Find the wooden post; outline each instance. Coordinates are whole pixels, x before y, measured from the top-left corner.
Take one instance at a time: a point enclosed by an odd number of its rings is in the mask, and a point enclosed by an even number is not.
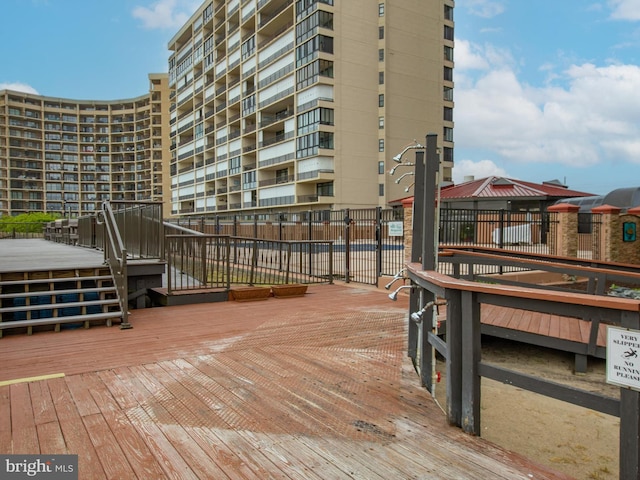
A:
[[[461,313],[462,319],[461,338],[462,342],[461,365],[462,388],[461,392],[462,406],[462,427],[465,432],[475,435],[480,435],[480,377],[478,371],[478,364],[481,359],[481,334],[480,307],[476,292],[465,291],[461,293]]]
[[[462,343],[462,325],[461,292],[458,290],[446,290],[447,310],[446,332],[447,354],[446,365],[447,379],[446,394],[447,400],[447,418],[450,424],[460,427],[462,426],[462,353],[463,348]]]
[[[640,479],[640,392],[626,388],[620,388],[620,428],[619,479]],[[640,330],[640,317],[638,312],[623,312],[622,317],[621,326],[627,328],[635,330]]]

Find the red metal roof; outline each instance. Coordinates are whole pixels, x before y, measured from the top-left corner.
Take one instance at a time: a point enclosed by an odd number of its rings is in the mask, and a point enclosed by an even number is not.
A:
[[[547,183],[541,184],[501,177],[492,176],[455,185],[441,189],[441,199],[486,198],[492,198],[553,197],[557,198],[590,196],[594,194],[567,189],[565,186]]]
[[[494,176],[475,180],[455,185],[449,185],[441,188],[440,196],[442,200],[485,198],[563,198],[593,196],[594,194],[569,189],[559,184],[545,183],[541,184],[502,177]],[[398,203],[409,199],[413,200],[413,196],[396,200],[389,203]]]

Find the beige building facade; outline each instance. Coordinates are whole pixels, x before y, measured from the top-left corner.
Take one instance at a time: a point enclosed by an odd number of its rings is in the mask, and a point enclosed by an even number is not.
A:
[[[371,2],[365,0],[206,0],[169,42],[168,74],[149,74],[149,92],[136,98],[110,101],[56,98],[0,89],[0,216],[40,211],[73,217],[97,210],[103,200],[163,200],[165,216],[252,213],[292,212],[383,206],[407,195],[413,177],[395,181],[413,168],[403,165],[393,177],[388,172],[397,164],[392,158],[410,144],[423,143],[427,132],[438,134],[442,181],[450,180],[453,163],[453,0],[412,0]],[[402,160],[411,162],[415,150],[410,150]]]
[[[170,185],[168,172],[163,172],[169,152],[168,110],[169,106],[168,74],[149,74],[149,93],[131,99],[108,101],[55,98],[8,90],[0,90],[0,215],[17,215],[30,212],[44,212],[74,217],[98,210],[103,200],[161,201],[168,196]]]
[[[383,206],[403,196],[411,181],[398,183],[387,173],[396,164],[391,158],[415,140],[423,145],[426,133],[437,133],[444,181],[450,180],[453,163],[453,0],[412,0],[373,2],[366,0],[206,0],[169,43],[170,129],[171,215],[197,215],[223,213],[302,211]]]

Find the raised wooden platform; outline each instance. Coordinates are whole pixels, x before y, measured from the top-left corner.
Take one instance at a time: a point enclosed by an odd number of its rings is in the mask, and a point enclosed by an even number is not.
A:
[[[442,411],[422,387],[406,356],[406,295],[391,303],[385,292],[337,285],[311,286],[304,297],[244,303],[230,302],[135,310],[130,314],[131,330],[94,329],[26,337],[20,336],[2,339],[0,379],[12,384],[0,384],[0,451],[7,453],[78,453],[81,478],[171,478],[399,479],[410,478],[449,479],[549,479],[568,478],[448,425]],[[51,375],[36,381],[20,382],[20,378]]]

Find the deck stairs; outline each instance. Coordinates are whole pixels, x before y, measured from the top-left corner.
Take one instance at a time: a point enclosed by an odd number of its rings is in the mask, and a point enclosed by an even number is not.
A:
[[[122,313],[113,278],[108,267],[103,265],[91,268],[0,273],[0,337],[7,333],[26,333],[30,335],[35,332],[76,328],[88,328],[92,325],[104,325],[111,326],[114,321],[122,320]]]

